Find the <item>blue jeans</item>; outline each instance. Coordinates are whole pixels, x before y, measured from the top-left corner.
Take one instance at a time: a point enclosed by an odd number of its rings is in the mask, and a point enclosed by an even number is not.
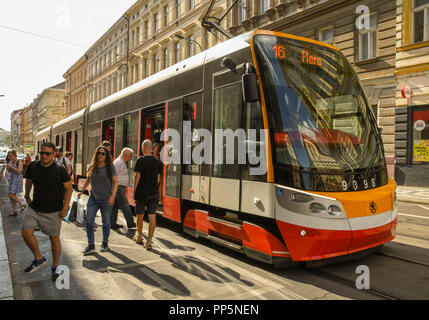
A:
[[[111,216],[112,206],[108,206],[108,200],[97,200],[91,195],[87,203],[86,229],[87,233],[88,241],[89,246],[94,244],[94,226],[96,214],[99,209],[101,212],[102,220],[103,242],[107,243],[110,235],[111,220]]]
[[[125,186],[124,186],[119,185],[118,188],[116,195],[115,202],[113,206],[111,218],[111,224],[113,224],[117,223],[118,213],[118,212],[119,207],[122,211],[126,220],[127,224],[127,226],[133,225],[134,223],[133,215],[131,210],[127,199],[125,195]]]

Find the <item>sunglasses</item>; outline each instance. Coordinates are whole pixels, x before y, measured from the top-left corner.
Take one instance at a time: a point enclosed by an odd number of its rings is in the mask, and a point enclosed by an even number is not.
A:
[[[103,155],[103,156],[107,154],[104,152],[97,152],[97,155]]]
[[[54,153],[52,152],[45,152],[41,151],[40,154],[42,156],[46,155],[47,156],[49,157],[50,156]]]

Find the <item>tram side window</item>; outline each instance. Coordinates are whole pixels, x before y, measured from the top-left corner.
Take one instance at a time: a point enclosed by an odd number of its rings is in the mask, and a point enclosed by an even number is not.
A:
[[[239,139],[237,139],[240,131],[236,130],[240,128],[242,104],[241,89],[241,82],[226,86],[215,90],[214,130],[223,130],[224,133],[231,130],[236,136],[233,141],[228,141],[224,134],[221,139],[216,139],[216,132],[214,137],[213,164],[213,175],[216,177],[236,179],[240,178],[240,168],[238,162],[238,157]],[[227,157],[230,157],[233,156],[234,164],[227,164]],[[222,156],[218,153],[222,152]]]
[[[262,111],[260,103],[246,103],[244,110],[244,126],[246,130],[246,149],[247,159],[246,164],[242,166],[242,180],[262,181],[266,181],[266,171],[267,167],[265,147],[265,140],[263,136],[261,136],[261,132],[264,128],[263,122]],[[252,175],[249,168],[259,168],[257,172],[265,172],[265,174]],[[252,152],[256,152],[256,154],[252,154]],[[252,161],[249,160],[253,157]]]
[[[87,158],[88,170],[91,163],[93,155],[96,149],[100,144],[101,130],[101,124],[99,123],[96,123],[89,125],[88,136],[89,143],[88,156]]]
[[[123,136],[124,120],[124,116],[118,116],[116,120],[115,140],[115,156],[114,154],[115,159],[119,157],[123,148],[125,147],[124,145]]]
[[[82,163],[82,147],[83,149],[82,140],[82,129],[78,129],[77,132],[77,141],[74,143],[77,143],[77,149],[76,147],[77,152],[75,156],[76,160],[76,163]]]
[[[138,140],[139,116],[139,111],[124,116],[127,121],[124,121],[124,129],[126,128],[125,132],[127,133],[124,147],[129,147],[134,151],[132,159],[128,163],[129,173],[131,178],[130,181],[130,186],[132,186],[134,182],[134,168],[138,155],[137,153],[139,141]]]

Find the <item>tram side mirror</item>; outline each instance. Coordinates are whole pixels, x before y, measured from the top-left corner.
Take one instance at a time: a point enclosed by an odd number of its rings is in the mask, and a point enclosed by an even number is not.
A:
[[[259,94],[257,82],[257,78],[255,73],[244,73],[242,77],[242,85],[243,99],[245,103],[251,103],[258,102],[259,100]]]

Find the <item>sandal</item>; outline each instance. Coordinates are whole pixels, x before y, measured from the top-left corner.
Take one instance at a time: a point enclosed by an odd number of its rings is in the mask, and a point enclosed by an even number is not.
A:
[[[23,212],[25,210],[27,206],[26,205],[22,205],[20,208],[21,212]]]
[[[151,243],[149,243],[145,242],[147,243],[143,246],[145,247],[147,251],[151,251],[152,249]]]
[[[133,238],[133,239],[136,243],[137,244],[143,244],[143,240],[142,237],[138,237],[138,234],[136,233]]]
[[[17,212],[13,212],[8,215],[9,217],[16,216],[19,214]]]

